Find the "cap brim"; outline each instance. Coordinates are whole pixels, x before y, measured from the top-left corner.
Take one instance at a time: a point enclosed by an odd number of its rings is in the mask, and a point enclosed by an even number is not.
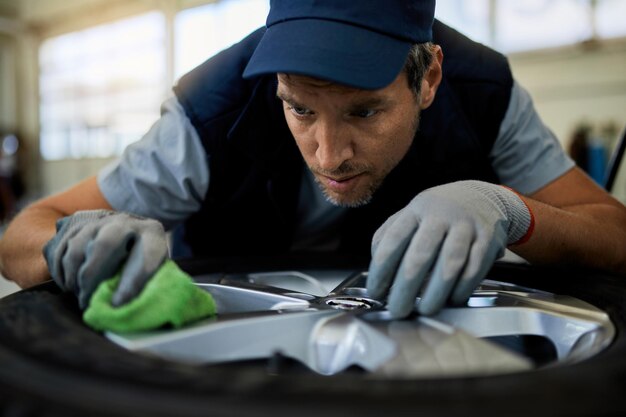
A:
[[[268,28],[252,56],[243,74],[244,78],[248,78],[269,73],[286,73],[310,76],[361,89],[380,89],[393,82],[403,67],[411,45],[410,41],[391,37],[359,27],[333,21],[316,19],[299,19],[275,24]]]

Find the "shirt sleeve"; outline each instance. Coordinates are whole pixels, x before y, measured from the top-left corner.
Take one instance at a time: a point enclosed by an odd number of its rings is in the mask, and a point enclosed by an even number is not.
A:
[[[500,179],[501,183],[527,195],[535,192],[567,172],[576,164],[567,156],[555,135],[544,125],[534,108],[530,94],[514,81],[509,106],[501,125],[500,130],[489,157],[496,173]]]
[[[185,114],[183,108],[175,98],[170,98],[163,103],[161,110],[161,117],[151,128],[142,139],[128,146],[121,157],[101,170],[97,177],[99,188],[114,209],[133,213],[161,221],[166,229],[170,229],[200,208],[209,186],[209,169],[208,156],[202,145],[198,134]]]

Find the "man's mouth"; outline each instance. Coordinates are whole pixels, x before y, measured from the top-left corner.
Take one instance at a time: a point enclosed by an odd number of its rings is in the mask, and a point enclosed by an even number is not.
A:
[[[346,181],[348,181],[353,178],[354,178],[361,174],[354,174],[356,175],[351,175],[338,178],[328,177],[327,178],[332,181],[339,183]]]
[[[357,182],[365,173],[359,173],[340,177],[332,177],[321,175],[321,176],[326,184],[327,188],[335,192],[342,193],[349,191],[355,186]]]

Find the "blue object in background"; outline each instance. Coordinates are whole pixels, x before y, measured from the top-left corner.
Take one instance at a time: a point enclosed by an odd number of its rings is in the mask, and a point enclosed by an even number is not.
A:
[[[607,154],[606,149],[602,142],[598,140],[590,140],[588,144],[588,152],[587,156],[588,160],[588,173],[594,181],[595,181],[600,185],[604,186],[607,160]]]

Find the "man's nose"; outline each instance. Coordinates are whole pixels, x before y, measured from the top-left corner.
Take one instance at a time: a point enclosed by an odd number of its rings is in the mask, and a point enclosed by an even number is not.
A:
[[[352,141],[341,127],[331,123],[321,123],[316,131],[317,147],[315,155],[320,168],[324,170],[331,171],[337,169],[346,161],[350,159],[354,156],[354,151]]]

